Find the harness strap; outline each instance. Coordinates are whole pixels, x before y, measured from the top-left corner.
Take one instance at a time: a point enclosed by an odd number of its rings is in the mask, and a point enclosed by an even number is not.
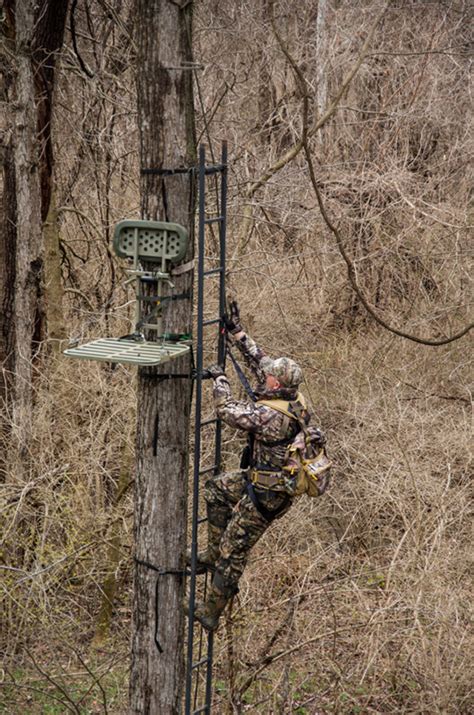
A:
[[[155,626],[154,639],[157,650],[161,654],[163,653],[163,649],[158,638],[159,622],[159,577],[161,576],[172,575],[182,577],[190,574],[190,571],[181,569],[171,568],[163,568],[155,565],[147,561],[134,557],[134,561],[139,565],[154,571],[157,575],[155,587]]]
[[[259,399],[257,404],[266,406],[278,411],[285,415],[289,418],[293,420],[299,421],[302,417],[303,412],[307,409],[305,400],[302,394],[299,392],[294,400],[273,399]]]
[[[250,384],[240,366],[234,356],[228,344],[226,348],[227,353],[230,358],[237,375],[245,391],[252,401],[254,402],[257,400],[257,396],[253,390]]]
[[[270,523],[282,513],[286,508],[291,500],[290,496],[286,494],[286,499],[282,504],[277,510],[273,511],[268,510],[265,506],[260,503],[254,489],[253,485],[249,482],[247,482],[246,489],[248,495],[258,512],[262,515],[264,519]]]

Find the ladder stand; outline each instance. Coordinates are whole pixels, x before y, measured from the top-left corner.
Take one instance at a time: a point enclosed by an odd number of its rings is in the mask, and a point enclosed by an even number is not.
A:
[[[113,245],[115,252],[118,256],[132,261],[132,266],[126,270],[130,277],[124,284],[135,283],[135,325],[133,333],[119,338],[101,338],[77,347],[73,347],[64,351],[66,356],[81,359],[146,366],[155,366],[186,354],[190,349],[189,341],[181,339],[188,336],[178,336],[178,340],[170,340],[173,336],[164,334],[161,313],[163,298],[163,285],[167,284],[173,289],[171,264],[178,262],[184,257],[187,248],[188,236],[186,229],[178,224],[166,222],[135,220],[125,220],[118,223],[115,229]],[[156,333],[156,341],[146,341],[144,333],[145,328]],[[158,266],[152,270],[143,270],[142,262]],[[145,291],[147,285],[153,288],[150,295]]]
[[[199,200],[198,223],[197,310],[197,337],[195,351],[195,370],[192,376],[195,381],[195,429],[193,486],[192,493],[191,562],[189,586],[189,611],[187,641],[185,715],[211,712],[212,682],[213,633],[207,634],[194,619],[195,608],[198,525],[207,521],[207,517],[199,517],[199,490],[201,478],[211,474],[217,475],[221,467],[221,423],[218,417],[202,421],[202,395],[204,328],[214,326],[218,330],[217,363],[225,367],[225,336],[221,330],[221,317],[225,311],[225,256],[227,184],[227,145],[223,143],[220,164],[206,165],[204,145],[199,146],[199,163],[197,169]],[[145,366],[156,366],[187,353],[190,349],[191,336],[163,334],[161,311],[163,300],[163,286],[167,284],[174,288],[172,264],[181,261],[186,252],[188,238],[187,231],[180,225],[167,222],[135,220],[125,220],[117,224],[114,235],[114,250],[118,256],[131,261],[127,283],[135,283],[135,315],[134,332],[120,338],[102,338],[63,351],[66,355],[73,358]],[[211,319],[204,319],[204,282],[210,276],[219,280],[219,315]],[[206,229],[213,225],[217,226],[219,241],[217,267],[207,269],[205,265],[205,249]],[[213,462],[211,466],[201,465],[202,429],[207,426],[214,426]],[[221,185],[216,192],[216,215],[206,217],[206,180],[213,175]],[[205,682],[205,702],[201,705],[197,705],[200,680]],[[156,340],[145,340],[144,329],[156,332]],[[141,263],[155,265],[152,269],[144,270]]]
[[[218,474],[221,467],[221,423],[218,418],[202,421],[202,386],[204,331],[205,326],[215,326],[219,331],[217,351],[217,361],[220,366],[225,367],[225,336],[221,330],[221,317],[225,311],[225,259],[227,180],[227,146],[223,142],[221,164],[206,166],[204,145],[199,147],[198,185],[199,195],[198,230],[198,272],[197,295],[198,303],[197,326],[197,338],[195,351],[196,369],[194,465],[193,478],[192,508],[191,559],[186,679],[185,702],[185,715],[194,715],[211,712],[212,682],[213,633],[206,633],[194,620],[196,589],[197,544],[199,524],[206,522],[208,518],[199,516],[199,490],[201,478],[207,474]],[[204,284],[206,279],[213,276],[219,279],[219,314],[216,318],[204,320]],[[205,248],[206,228],[213,224],[217,225],[219,238],[219,266],[211,269],[205,268]],[[211,218],[206,218],[206,176],[218,174],[220,178],[220,191],[217,200],[217,215]],[[212,465],[208,467],[201,465],[201,434],[203,427],[214,424],[214,456]],[[205,688],[205,700],[203,704],[196,704],[199,690],[199,676],[204,672]],[[195,632],[199,629],[199,643],[195,649]]]

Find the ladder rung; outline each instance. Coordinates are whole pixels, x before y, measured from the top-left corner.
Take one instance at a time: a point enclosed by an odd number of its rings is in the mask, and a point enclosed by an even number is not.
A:
[[[218,222],[220,222],[223,220],[223,216],[217,216],[219,217],[208,218],[210,219],[205,219],[204,222],[206,224],[210,224]]]
[[[200,713],[209,712],[209,706],[207,705],[203,705],[205,706],[202,706],[198,709],[193,711],[193,715],[197,715]]]
[[[213,424],[219,422],[219,419],[217,418],[211,418],[201,422],[201,428],[210,424]]]
[[[221,172],[227,169],[227,165],[222,164],[218,164],[216,165],[209,165],[205,167],[204,173],[207,175],[215,174],[216,173]]]
[[[203,272],[203,276],[207,276],[217,274],[222,273],[223,268],[222,267],[218,267],[220,268],[217,268],[206,271]]]
[[[214,465],[212,466],[199,471],[199,475],[202,475],[218,469],[218,465]]]
[[[206,326],[220,323],[221,321],[220,317],[215,319],[213,319],[207,320],[203,322],[203,326]]]
[[[196,663],[192,664],[191,669],[193,670],[197,668],[206,663],[209,663],[209,658],[206,654],[206,656],[202,658],[198,661]]]
[[[208,521],[208,517],[206,516],[207,517],[202,517],[198,518],[198,519],[197,523],[199,524],[204,523]]]

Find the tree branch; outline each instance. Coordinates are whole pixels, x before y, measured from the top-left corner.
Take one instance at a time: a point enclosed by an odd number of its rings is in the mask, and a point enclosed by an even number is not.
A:
[[[347,266],[348,277],[352,287],[365,309],[376,322],[390,332],[398,336],[420,344],[431,346],[440,346],[456,341],[468,333],[474,326],[474,322],[469,324],[456,334],[440,339],[426,339],[408,333],[392,326],[379,316],[362,292],[358,284],[356,271],[353,263],[346,250],[340,233],[329,217],[322,199],[315,173],[314,166],[308,144],[308,138],[314,134],[315,126],[308,132],[308,97],[306,89],[307,84],[303,74],[275,27],[273,12],[271,17],[273,31],[283,53],[288,60],[294,72],[302,93],[302,137],[298,143],[303,148],[309,171],[311,181],[322,217],[327,226],[335,237],[338,249]],[[377,18],[364,45],[358,61],[343,84],[347,86],[355,74],[367,51],[369,41],[376,26],[387,9],[388,4]],[[337,95],[330,107],[316,125],[322,126],[322,122],[333,106],[333,112],[344,90],[343,88]],[[273,11],[273,1],[270,7]]]
[[[91,71],[86,65],[82,58],[78,48],[76,35],[75,20],[75,12],[78,0],[72,0],[70,11],[70,29],[74,51],[79,63],[82,70],[87,77],[92,78],[95,76]]]
[[[342,97],[358,71],[367,54],[372,38],[379,23],[388,8],[388,4],[377,16],[369,31],[358,58],[349,72],[346,76],[334,98],[324,113],[307,132],[308,137],[311,137],[328,122],[335,112]],[[247,199],[251,199],[259,188],[266,184],[268,180],[299,154],[304,147],[303,138],[297,142],[255,182],[251,184],[247,191]],[[276,29],[273,16],[273,0],[272,1],[270,7],[272,22],[272,28],[283,52],[294,69],[299,80],[299,83],[306,87],[306,81],[302,77],[301,73],[296,70],[297,65],[285,47]]]

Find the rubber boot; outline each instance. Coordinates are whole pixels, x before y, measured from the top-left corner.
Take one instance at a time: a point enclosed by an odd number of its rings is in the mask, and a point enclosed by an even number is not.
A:
[[[212,553],[211,555],[207,549],[197,553],[196,574],[200,575],[206,573],[208,570],[213,571],[215,570],[215,559],[212,558]],[[192,557],[191,548],[188,548],[186,552],[186,564],[190,570],[192,563]]]
[[[198,602],[195,607],[194,616],[197,621],[208,631],[215,631],[218,627],[219,623],[219,619],[229,600],[225,595],[213,586],[211,586],[208,596],[205,602]]]

